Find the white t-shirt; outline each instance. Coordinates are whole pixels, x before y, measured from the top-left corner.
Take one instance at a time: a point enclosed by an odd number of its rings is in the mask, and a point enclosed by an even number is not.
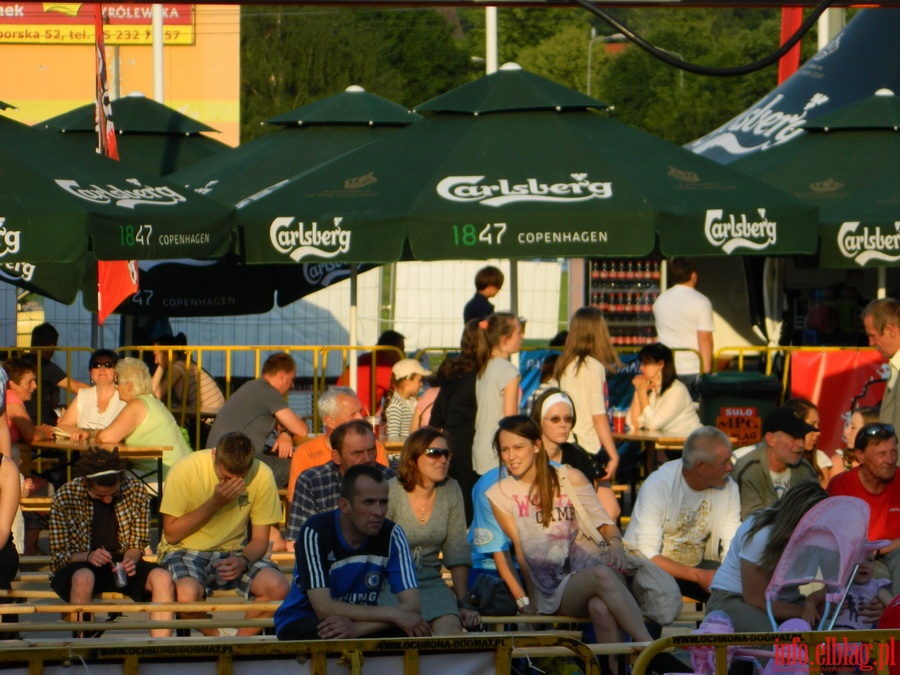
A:
[[[577,368],[578,360],[573,360],[566,368],[559,379],[559,387],[570,396],[574,405],[577,422],[573,428],[569,438],[571,443],[577,441],[582,448],[593,454],[600,450],[601,444],[593,423],[593,416],[606,414],[605,394],[606,384],[606,368],[596,359],[588,355],[581,366]]]
[[[711,587],[728,592],[742,594],[743,592],[740,564],[741,560],[745,560],[755,565],[759,566],[766,548],[772,526],[762,528],[753,538],[747,540],[747,534],[755,519],[756,515],[751,515],[738,529],[722,564],[716,572]]]
[[[711,303],[707,297],[689,286],[678,284],[660,294],[653,306],[653,310],[658,338],[661,343],[672,349],[698,349],[698,331],[713,332],[715,328]],[[691,375],[700,373],[700,361],[696,353],[677,351],[675,355],[675,364],[677,375]]]
[[[651,559],[657,555],[663,555],[684,565],[695,566],[703,559],[719,561],[726,555],[736,531],[740,525],[740,496],[736,483],[729,478],[722,489],[708,488],[697,492],[689,487],[683,476],[683,461],[679,459],[664,464],[650,475],[641,487],[624,537],[625,541],[639,549],[642,554]]]

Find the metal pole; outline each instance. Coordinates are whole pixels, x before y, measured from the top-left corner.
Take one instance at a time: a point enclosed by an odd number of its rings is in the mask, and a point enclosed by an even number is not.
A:
[[[152,4],[152,11],[153,75],[153,96],[156,101],[160,103],[164,103],[163,60],[163,44],[164,40],[163,27],[163,6],[160,4]]]
[[[486,51],[486,74],[492,74],[498,70],[498,15],[496,6],[489,6],[485,8]]]

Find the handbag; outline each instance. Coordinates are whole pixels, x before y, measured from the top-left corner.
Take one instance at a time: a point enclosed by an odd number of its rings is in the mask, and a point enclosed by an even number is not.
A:
[[[625,545],[626,559],[626,574],[631,592],[638,604],[645,619],[664,625],[671,624],[680,613],[683,607],[682,594],[674,578],[650,560],[635,548]],[[568,480],[566,466],[557,467],[561,487],[565,491],[572,503],[580,531],[605,551],[608,545],[592,522],[586,510]]]
[[[461,603],[464,608],[477,611],[484,616],[514,616],[518,614],[516,603],[504,581],[500,578],[487,574],[481,573]]]

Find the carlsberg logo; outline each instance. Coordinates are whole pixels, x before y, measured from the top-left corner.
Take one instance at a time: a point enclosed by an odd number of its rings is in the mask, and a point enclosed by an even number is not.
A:
[[[6,228],[6,217],[0,217],[0,259],[8,254],[15,254],[19,252],[20,248],[21,231]]]
[[[97,204],[113,204],[120,207],[133,209],[137,204],[171,206],[186,201],[185,197],[169,187],[165,186],[154,187],[142,185],[138,179],[127,179],[135,188],[120,188],[108,183],[104,188],[93,183],[87,187],[81,187],[77,181],[65,179],[54,179],[62,189],[79,198]]]
[[[613,196],[612,183],[589,181],[586,173],[574,173],[570,175],[574,182],[544,183],[535,178],[526,178],[524,182],[512,183],[507,179],[498,179],[494,184],[480,185],[486,176],[450,176],[441,180],[436,187],[437,194],[447,200],[457,202],[475,202],[494,207],[517,202],[577,202],[595,199],[606,199]]]
[[[352,232],[341,228],[342,217],[334,217],[333,222],[333,229],[320,229],[319,224],[314,221],[307,226],[303,221],[294,224],[294,217],[277,217],[270,226],[270,240],[276,251],[287,254],[296,262],[308,256],[316,256],[322,258],[331,258],[349,251]]]
[[[895,262],[900,260],[900,221],[894,223],[895,233],[882,234],[881,227],[877,226],[872,230],[868,227],[863,227],[861,233],[857,232],[860,226],[860,222],[846,222],[841,225],[837,237],[837,245],[842,255],[862,266],[871,261]]]
[[[749,220],[746,214],[729,214],[725,216],[722,209],[707,209],[704,232],[707,239],[712,245],[721,248],[727,255],[740,248],[755,250],[763,250],[777,242],[777,222],[766,219],[766,208],[757,208],[758,220]]]

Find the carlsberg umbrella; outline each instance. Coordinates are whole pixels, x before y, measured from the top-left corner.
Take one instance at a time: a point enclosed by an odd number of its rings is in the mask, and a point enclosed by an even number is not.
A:
[[[164,180],[99,156],[93,156],[60,144],[55,137],[0,116],[0,263],[77,262],[89,251],[102,260],[156,259],[217,256],[226,253],[231,242],[232,209],[185,190]]]
[[[510,65],[417,107],[427,119],[345,155],[313,171],[288,180],[258,198],[238,206],[238,222],[243,255],[248,262],[354,261],[387,262],[399,259],[407,241],[414,257],[422,260],[624,255],[643,256],[657,246],[667,255],[715,255],[812,253],[816,248],[816,210],[764,184],[595,112],[604,103]]]
[[[900,100],[887,89],[805,123],[802,127],[807,133],[774,148],[734,162],[730,166],[793,195],[800,201],[819,207],[820,265],[824,267],[852,267],[893,265],[900,261],[900,191],[896,177],[900,169]]]

